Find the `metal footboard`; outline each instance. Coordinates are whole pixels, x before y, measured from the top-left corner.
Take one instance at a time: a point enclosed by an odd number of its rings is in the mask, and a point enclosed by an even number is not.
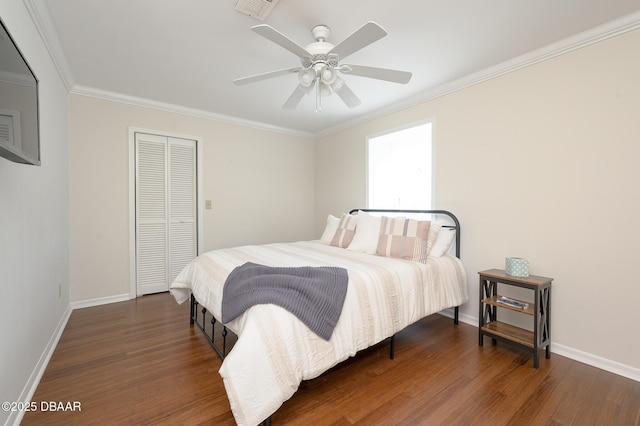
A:
[[[229,351],[227,339],[230,333],[236,340],[237,338],[234,333],[227,329],[223,324],[218,322],[214,316],[203,306],[201,306],[192,293],[190,300],[191,304],[190,311],[190,324],[194,325],[201,330],[202,333],[221,359],[223,361]],[[216,328],[221,328],[219,337],[216,337],[215,332]]]

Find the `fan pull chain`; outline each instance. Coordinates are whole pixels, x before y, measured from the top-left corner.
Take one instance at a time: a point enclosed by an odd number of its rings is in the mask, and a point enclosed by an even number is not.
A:
[[[319,77],[316,77],[316,113],[317,113],[321,112],[322,108],[321,101],[321,90],[320,86],[321,82]]]

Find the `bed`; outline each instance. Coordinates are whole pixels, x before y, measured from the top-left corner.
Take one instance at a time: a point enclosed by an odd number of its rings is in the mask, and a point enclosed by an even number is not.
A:
[[[219,369],[235,420],[240,425],[254,425],[269,420],[272,414],[293,395],[302,381],[315,378],[357,352],[391,338],[391,358],[393,358],[393,338],[396,333],[424,317],[450,308],[454,308],[454,322],[457,323],[458,307],[468,300],[465,271],[460,261],[460,224],[452,213],[441,210],[402,210],[352,210],[340,218],[329,216],[326,229],[320,240],[245,246],[216,250],[202,254],[188,264],[171,285],[170,292],[179,304],[191,300],[191,323],[202,321],[198,328],[207,331],[206,313],[210,315],[212,333],[217,322],[225,337],[229,329],[238,338],[229,352],[225,339],[222,347],[214,346],[223,361]],[[262,265],[267,268],[335,268],[347,271],[348,279],[341,311],[330,336],[321,337],[289,310],[273,303],[255,304],[233,319],[222,324],[225,281],[247,264]],[[400,214],[430,214],[430,220],[391,217]],[[208,336],[213,345],[214,336]]]

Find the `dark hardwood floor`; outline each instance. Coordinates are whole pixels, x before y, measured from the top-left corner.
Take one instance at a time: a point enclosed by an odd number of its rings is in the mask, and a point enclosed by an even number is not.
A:
[[[640,383],[554,354],[547,361],[541,351],[540,369],[533,369],[531,355],[503,342],[493,346],[488,338],[480,348],[476,328],[466,324],[453,325],[452,319],[432,314],[397,335],[395,360],[388,360],[388,344],[382,344],[364,351],[316,379],[303,383],[297,393],[272,417],[273,425],[522,425],[640,425]],[[79,402],[82,411],[37,411],[25,413],[22,425],[69,424],[182,425],[234,425],[233,419],[218,370],[221,362],[199,331],[188,324],[188,304],[178,305],[168,293],[141,297],[131,301],[74,310],[33,398],[37,404]]]

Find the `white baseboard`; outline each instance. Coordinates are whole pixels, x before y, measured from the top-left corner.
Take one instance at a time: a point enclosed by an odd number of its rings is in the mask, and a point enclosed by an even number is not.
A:
[[[93,299],[69,303],[52,336],[21,393],[19,401],[27,403],[31,400],[37,388],[64,330],[73,310],[76,309],[130,300],[130,293]],[[10,425],[19,426],[24,415],[24,411],[17,411],[11,413],[4,425]]]
[[[59,322],[55,329],[53,334],[31,374],[18,400],[26,403],[30,402],[37,388],[57,345],[69,319],[72,312],[72,306],[68,305]],[[4,425],[11,425],[18,426],[21,422],[25,412],[22,410],[11,412]]]
[[[77,309],[96,306],[125,301],[132,299],[131,294],[127,293],[118,295],[104,297],[91,299],[80,301],[71,302],[71,309]]]
[[[552,353],[557,353],[557,354],[601,369],[630,379],[640,382],[640,369],[601,357],[572,348],[556,343],[552,342],[551,347]]]
[[[476,327],[478,326],[478,319],[467,314],[465,314],[461,312],[459,312],[459,321]],[[453,308],[449,308],[438,312],[442,315],[453,319],[454,317],[454,310]]]
[[[552,341],[551,344],[551,352],[594,367],[634,380],[640,382],[640,369],[624,364],[575,349]],[[479,321],[478,318],[467,314],[459,313],[459,321],[460,321],[478,328]],[[439,313],[453,319],[454,313],[453,309],[447,309]]]

